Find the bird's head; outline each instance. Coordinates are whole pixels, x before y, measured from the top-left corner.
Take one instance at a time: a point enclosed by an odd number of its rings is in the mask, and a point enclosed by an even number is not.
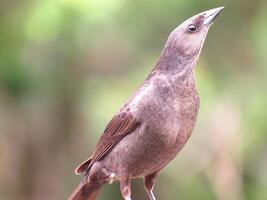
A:
[[[198,56],[199,55],[206,37],[208,31],[210,27],[213,23],[216,18],[223,9],[225,7],[221,7],[213,9],[198,14],[190,18],[185,21],[174,30],[172,32],[169,36],[162,54],[163,62],[159,62],[160,66],[157,67],[170,70],[174,69],[180,71],[182,66],[184,68],[187,63],[194,65],[197,60]]]
[[[171,33],[169,37],[170,43],[175,46],[175,49],[179,51],[183,54],[188,56],[196,54],[200,51],[210,26],[211,26],[216,18],[223,9],[225,7],[221,7],[213,9],[201,13],[194,16],[190,18],[185,21],[180,25]],[[169,42],[168,40],[167,45]]]

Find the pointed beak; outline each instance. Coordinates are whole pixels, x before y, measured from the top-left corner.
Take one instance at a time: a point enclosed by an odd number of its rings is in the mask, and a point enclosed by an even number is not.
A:
[[[203,23],[204,24],[208,26],[210,26],[212,23],[213,25],[213,23],[217,17],[224,8],[225,7],[221,7],[213,9],[212,9],[205,12],[205,17]]]

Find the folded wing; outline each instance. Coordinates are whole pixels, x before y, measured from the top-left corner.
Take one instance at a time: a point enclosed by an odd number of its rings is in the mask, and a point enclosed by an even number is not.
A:
[[[105,157],[114,146],[119,142],[127,135],[133,132],[140,124],[137,119],[133,116],[131,112],[123,112],[114,116],[110,122],[109,122],[104,131],[98,143],[97,144],[96,149],[94,153],[91,157],[76,168],[75,172],[76,174],[80,174],[89,170],[93,164],[94,163],[100,160]]]

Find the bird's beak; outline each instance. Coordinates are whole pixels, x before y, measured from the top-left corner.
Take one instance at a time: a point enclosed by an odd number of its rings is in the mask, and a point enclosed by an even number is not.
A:
[[[224,8],[225,7],[217,7],[219,8],[212,9],[205,12],[205,17],[203,23],[205,25],[210,26],[215,20],[219,14]]]

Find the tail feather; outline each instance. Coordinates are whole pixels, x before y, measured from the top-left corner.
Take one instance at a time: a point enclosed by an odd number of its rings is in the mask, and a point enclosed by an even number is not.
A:
[[[75,169],[75,174],[79,175],[83,173],[88,171],[90,167],[91,164],[91,160],[93,159],[90,158],[86,160]]]
[[[78,187],[76,188],[68,199],[69,200],[95,200],[101,188],[101,186],[99,186],[93,185],[86,181],[87,180],[82,180]]]

